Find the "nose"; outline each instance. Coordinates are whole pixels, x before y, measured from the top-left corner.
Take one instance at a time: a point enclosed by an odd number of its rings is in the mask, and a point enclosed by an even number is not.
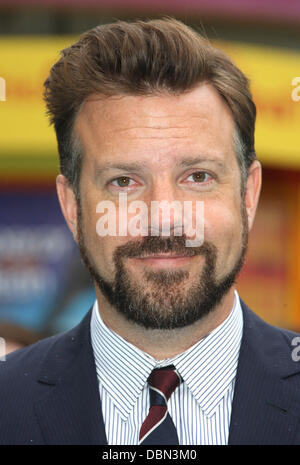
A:
[[[183,200],[174,182],[165,176],[155,182],[152,188],[148,199],[149,227],[151,235],[156,236],[182,235],[183,231]]]

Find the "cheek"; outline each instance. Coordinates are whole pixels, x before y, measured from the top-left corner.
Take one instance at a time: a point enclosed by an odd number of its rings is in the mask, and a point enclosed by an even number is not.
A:
[[[98,270],[103,277],[108,278],[110,277],[113,264],[112,256],[113,252],[113,245],[112,243],[115,238],[109,236],[101,237],[97,232],[97,223],[102,214],[96,213],[96,203],[92,202],[86,198],[82,198],[81,207],[81,226],[84,244],[85,247],[93,264]]]
[[[113,253],[115,249],[116,245],[113,239],[115,238],[107,237],[102,237],[96,236],[95,251],[95,260],[100,270],[103,275],[110,278],[114,272],[115,268],[113,260]]]
[[[242,223],[240,210],[240,206],[234,205],[227,205],[223,202],[212,205],[207,205],[204,214],[204,240],[212,243],[217,247],[219,256],[221,254],[229,257],[233,251],[240,248],[242,233]]]
[[[106,236],[101,238],[94,229],[92,236],[90,234],[89,241],[86,245],[92,258],[94,265],[100,273],[104,278],[110,281],[114,278],[116,270],[114,261],[113,256],[114,252],[119,245],[122,245],[120,238],[116,237]]]

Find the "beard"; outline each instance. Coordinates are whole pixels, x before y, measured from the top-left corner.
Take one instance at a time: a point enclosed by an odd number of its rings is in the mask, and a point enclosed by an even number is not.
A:
[[[159,236],[145,236],[140,240],[132,240],[116,248],[113,255],[113,259],[115,267],[115,275],[113,280],[109,281],[103,277],[93,258],[92,254],[85,244],[83,231],[82,212],[79,200],[77,222],[78,242],[81,258],[89,271],[96,285],[107,300],[116,310],[128,320],[146,329],[157,329],[168,330],[185,327],[192,324],[201,319],[213,311],[235,282],[238,275],[243,265],[247,249],[248,237],[248,220],[244,203],[241,212],[242,237],[240,251],[233,266],[224,277],[218,280],[216,276],[217,262],[217,249],[215,245],[206,241],[199,247],[185,247],[186,235],[165,237]],[[146,255],[159,253],[175,253],[179,255],[192,256],[202,255],[205,260],[193,284],[189,284],[190,272],[185,270],[161,270],[155,271],[145,270],[139,281],[127,270],[124,261],[129,258],[138,258]]]

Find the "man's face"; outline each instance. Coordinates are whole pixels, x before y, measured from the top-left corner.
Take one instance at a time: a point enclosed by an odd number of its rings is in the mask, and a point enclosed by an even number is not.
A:
[[[80,139],[84,152],[80,184],[80,203],[77,210],[77,240],[83,257],[96,283],[98,295],[129,319],[144,327],[165,329],[185,326],[198,320],[212,310],[233,285],[236,276],[242,265],[247,243],[248,221],[246,205],[241,196],[241,176],[233,144],[234,124],[231,114],[219,95],[211,86],[205,84],[188,93],[177,96],[167,95],[153,96],[122,96],[103,99],[96,95],[89,97],[83,106],[76,120],[75,130]],[[116,223],[118,232],[119,216],[119,193],[127,193],[127,203],[136,200],[144,202],[150,213],[152,201],[178,201],[183,205],[185,201],[204,202],[204,242],[202,247],[185,247],[186,236],[174,236],[176,218],[171,216],[170,237],[162,236],[162,228],[157,236],[151,236],[150,229],[147,236],[111,235],[100,237],[97,233],[96,226],[100,216],[96,211],[97,204],[105,200],[112,201],[116,208]],[[127,222],[133,215],[128,214]]]

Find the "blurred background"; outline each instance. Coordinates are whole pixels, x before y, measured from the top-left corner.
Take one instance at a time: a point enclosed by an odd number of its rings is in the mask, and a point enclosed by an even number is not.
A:
[[[43,84],[51,66],[59,57],[59,51],[73,42],[84,31],[100,24],[122,19],[153,18],[170,15],[203,32],[218,46],[227,52],[251,80],[252,90],[258,111],[256,137],[256,150],[263,167],[263,187],[256,222],[251,235],[246,265],[239,279],[237,288],[241,296],[256,313],[272,324],[300,331],[300,2],[296,0],[243,0],[43,0],[0,0],[0,336],[5,339],[7,352],[29,344],[43,337],[67,330],[79,322],[93,303],[95,294],[91,280],[81,263],[77,248],[61,214],[55,190],[55,178],[58,172],[58,160],[54,130],[49,127],[42,98]]]

